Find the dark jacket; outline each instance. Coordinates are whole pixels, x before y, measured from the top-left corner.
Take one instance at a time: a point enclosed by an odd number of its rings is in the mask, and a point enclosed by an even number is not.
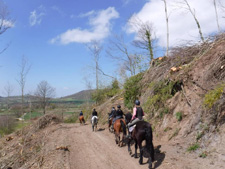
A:
[[[79,115],[79,116],[83,116],[83,112],[81,111]]]
[[[121,109],[117,109],[119,110],[116,110],[116,117],[123,117],[124,114],[122,110]]]
[[[92,117],[95,116],[97,116],[97,112],[94,110],[93,109],[92,116]]]

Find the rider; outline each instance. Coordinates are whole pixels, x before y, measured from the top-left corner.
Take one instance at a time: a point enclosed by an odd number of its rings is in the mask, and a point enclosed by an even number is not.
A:
[[[83,112],[81,111],[79,115],[79,116],[83,116]]]
[[[135,107],[133,109],[133,113],[132,118],[130,123],[128,123],[128,129],[139,121],[143,121],[144,112],[140,105],[140,101],[138,100],[136,100],[135,103]],[[129,136],[130,138],[131,134],[129,131]]]
[[[114,119],[113,118],[112,127],[113,129],[114,122],[118,119],[124,118],[123,117],[124,114],[122,110],[121,111],[121,106],[119,105],[118,104],[117,108]]]
[[[91,120],[93,120],[94,116],[95,118],[96,116],[98,121],[98,114],[95,109],[93,109],[92,116]]]
[[[116,114],[115,106],[114,108],[113,106],[110,114],[109,112],[109,120],[111,118],[115,118]]]

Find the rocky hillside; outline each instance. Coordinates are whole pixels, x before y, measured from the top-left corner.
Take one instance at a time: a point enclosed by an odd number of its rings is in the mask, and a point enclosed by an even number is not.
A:
[[[218,36],[214,37],[203,44],[185,47],[179,47],[172,50],[169,57],[164,57],[155,59],[151,68],[141,75],[141,80],[134,85],[138,86],[137,95],[141,102],[143,108],[146,114],[146,120],[150,122],[154,130],[154,137],[163,141],[169,142],[175,142],[184,146],[187,151],[194,151],[200,156],[215,155],[221,160],[225,160],[225,150],[225,91],[225,35],[223,34]],[[113,105],[121,104],[125,112],[131,111],[123,105],[127,104],[126,96],[126,90],[119,95],[115,96],[101,105],[97,108],[105,122],[107,117],[107,111],[108,113]]]

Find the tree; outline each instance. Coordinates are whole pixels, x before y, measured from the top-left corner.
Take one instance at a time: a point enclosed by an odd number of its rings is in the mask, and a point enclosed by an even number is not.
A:
[[[137,18],[133,18],[131,22],[130,20],[130,25],[135,29],[137,30],[137,35],[136,40],[133,41],[133,45],[141,49],[143,49],[147,51],[147,55],[149,56],[149,60],[148,60],[151,66],[151,63],[154,58],[154,52],[156,41],[156,37],[154,36],[153,29],[153,24],[149,22],[145,22],[145,23],[141,21],[141,20]]]
[[[13,86],[8,82],[6,86],[4,88],[5,93],[7,97],[7,109],[9,109],[9,98],[11,95],[13,91]]]
[[[41,81],[38,85],[35,93],[35,97],[36,95],[38,99],[42,109],[43,109],[43,114],[47,113],[46,112],[46,108],[49,103],[49,100],[55,96],[55,89],[49,85],[47,81]]]
[[[218,17],[217,6],[216,1],[218,0],[213,0],[213,4],[215,9],[216,19],[218,30],[218,32],[222,31],[220,29]]]
[[[190,12],[194,19],[198,28],[200,37],[202,41],[203,42],[204,42],[204,38],[202,33],[200,24],[197,18],[195,13],[195,9],[193,7],[193,10],[188,2],[188,0],[182,0],[180,3],[185,6],[182,6],[184,9]]]
[[[19,79],[17,79],[17,81],[20,87],[21,91],[21,96],[22,104],[21,109],[22,107],[22,113],[24,113],[24,92],[25,88],[26,80],[27,75],[31,67],[31,66],[26,58],[23,56],[20,65],[19,63],[20,70],[19,75]]]
[[[138,61],[139,60],[138,55],[134,54],[131,54],[128,49],[128,47],[124,41],[124,40],[123,36],[121,36],[115,35],[113,40],[110,40],[110,44],[111,44],[108,48],[107,53],[111,58],[117,62],[117,65],[119,65],[119,70],[125,73],[127,71],[129,72],[130,76],[131,76],[135,75],[137,71],[137,67]]]
[[[167,1],[165,0],[161,0],[164,2],[165,10],[166,23],[167,29],[167,42],[166,55],[168,58],[169,52],[169,18],[167,10]]]
[[[95,64],[95,68],[96,84],[96,88],[98,91],[99,87],[99,64],[100,54],[102,50],[102,45],[101,47],[100,42],[94,41],[92,41],[89,45],[88,43],[88,47],[94,59]]]
[[[9,28],[13,27],[13,22],[10,18],[9,16],[9,12],[6,5],[3,3],[4,2],[0,0],[0,35],[1,35],[6,32]],[[4,46],[4,48],[0,50],[0,54],[2,53],[8,48],[9,44],[7,44],[5,48]]]

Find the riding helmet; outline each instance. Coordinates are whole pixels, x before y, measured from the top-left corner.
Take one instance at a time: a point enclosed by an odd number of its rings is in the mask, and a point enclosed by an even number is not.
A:
[[[135,103],[135,105],[140,105],[140,101],[138,100],[136,100]]]
[[[120,104],[119,106],[118,104],[117,108],[121,108]]]

